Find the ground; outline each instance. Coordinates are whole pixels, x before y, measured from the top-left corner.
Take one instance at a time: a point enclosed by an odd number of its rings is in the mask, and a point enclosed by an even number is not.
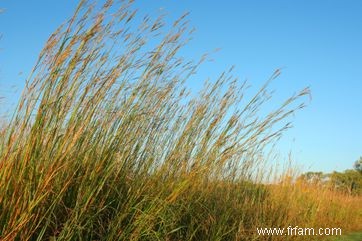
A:
[[[344,236],[337,238],[331,240],[333,241],[361,241],[362,239],[362,232],[357,232],[359,233],[353,233],[348,235],[344,235]]]

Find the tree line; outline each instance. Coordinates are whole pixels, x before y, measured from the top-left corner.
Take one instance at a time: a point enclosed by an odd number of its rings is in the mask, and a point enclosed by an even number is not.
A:
[[[352,195],[362,195],[362,156],[353,164],[353,169],[349,169],[342,172],[333,171],[332,173],[314,172],[307,172],[298,177],[298,181],[306,183],[312,185],[319,185],[345,193]]]

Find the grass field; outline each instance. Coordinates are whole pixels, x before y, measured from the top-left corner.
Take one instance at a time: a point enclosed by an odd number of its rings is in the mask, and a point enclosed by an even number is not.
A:
[[[347,235],[345,235],[339,238],[331,239],[334,241],[358,241],[362,240],[362,234],[361,232],[359,233],[354,233]]]
[[[269,83],[278,76],[279,70],[251,98],[246,98],[247,86],[232,76],[232,69],[224,72],[214,81],[208,82],[198,94],[191,94],[185,83],[205,59],[190,62],[178,53],[188,42],[190,34],[185,14],[171,26],[166,26],[162,18],[138,17],[131,3],[115,4],[110,1],[102,6],[81,3],[74,16],[49,38],[30,76],[13,117],[0,130],[0,240],[249,240],[281,240],[276,237],[259,237],[255,232],[257,227],[285,227],[298,225],[308,227],[340,227],[345,231],[362,230],[362,198],[303,183],[296,183],[290,171],[279,176],[272,167],[270,149],[290,126],[290,117],[303,108],[309,93],[308,88],[300,91],[266,114],[260,110],[270,101]],[[306,240],[301,237],[294,237],[289,240]]]

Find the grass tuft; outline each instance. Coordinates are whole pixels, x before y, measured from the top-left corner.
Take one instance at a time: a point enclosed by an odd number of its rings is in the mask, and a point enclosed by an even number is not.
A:
[[[279,75],[279,69],[253,97],[246,100],[247,83],[241,83],[232,76],[232,69],[221,74],[215,81],[207,83],[197,95],[193,95],[184,82],[195,77],[196,71],[206,58],[195,61],[185,60],[178,52],[188,43],[192,31],[188,28],[186,15],[175,21],[172,26],[166,25],[162,16],[155,19],[139,16],[131,1],[116,3],[109,1],[102,5],[81,1],[72,18],[53,33],[42,51],[28,79],[17,108],[11,120],[0,131],[0,240],[257,240],[255,228],[266,226],[288,226],[295,223],[320,226],[337,225],[347,229],[359,229],[362,222],[354,211],[361,208],[360,198],[345,196],[289,183],[266,185],[260,183],[267,175],[256,175],[267,160],[266,151],[290,126],[288,118],[304,106],[304,98],[309,95],[309,89],[301,90],[265,116],[259,111],[270,99],[269,83]]]

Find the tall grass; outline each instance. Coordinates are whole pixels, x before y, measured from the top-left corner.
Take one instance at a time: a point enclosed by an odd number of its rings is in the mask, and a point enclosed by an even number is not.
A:
[[[194,62],[179,56],[179,51],[188,43],[190,36],[186,15],[175,21],[172,26],[165,26],[163,18],[139,17],[130,0],[119,4],[108,1],[103,5],[81,1],[73,17],[50,37],[28,79],[17,108],[11,120],[0,133],[0,240],[252,240],[256,234],[246,233],[260,225],[283,225],[291,220],[280,217],[294,208],[283,198],[277,199],[290,191],[275,192],[286,188],[275,188],[255,183],[262,179],[258,173],[266,159],[264,155],[269,146],[274,143],[289,126],[288,117],[304,106],[300,99],[309,94],[306,88],[290,98],[265,116],[258,112],[270,98],[269,83],[279,75],[278,70],[252,98],[245,99],[247,85],[232,77],[232,69],[223,73],[214,81],[210,82],[196,95],[191,94],[184,81],[196,78],[195,73],[205,59]],[[309,219],[312,214],[302,212],[301,222]]]

